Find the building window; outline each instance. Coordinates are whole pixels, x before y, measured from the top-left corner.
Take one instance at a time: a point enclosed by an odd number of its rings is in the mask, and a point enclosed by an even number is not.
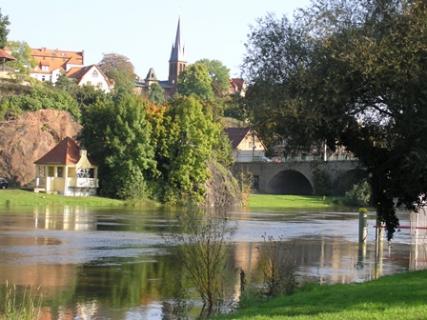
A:
[[[95,78],[98,77],[98,73],[97,70],[95,70],[92,72],[92,76]]]
[[[39,166],[38,169],[39,169],[38,172],[38,176],[41,177],[45,177],[45,167],[43,166]]]
[[[48,71],[49,70],[49,66],[42,66],[41,70],[42,68],[42,71]]]
[[[57,177],[63,178],[61,177],[63,177],[64,169],[63,167],[57,167]]]
[[[48,167],[48,177],[54,177],[54,167],[50,167],[52,166]]]
[[[41,79],[41,81],[45,81],[46,79],[44,75],[43,75]]]

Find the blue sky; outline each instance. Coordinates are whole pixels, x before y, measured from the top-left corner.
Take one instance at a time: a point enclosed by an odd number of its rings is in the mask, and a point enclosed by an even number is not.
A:
[[[1,13],[8,15],[11,22],[9,39],[26,41],[33,47],[57,48],[67,50],[85,50],[85,65],[101,61],[103,53],[116,52],[128,56],[135,67],[137,74],[144,78],[150,67],[154,68],[160,79],[167,79],[168,63],[171,45],[174,40],[178,16],[181,16],[182,37],[185,44],[187,61],[191,63],[201,58],[217,59],[223,62],[231,71],[232,76],[239,76],[239,66],[245,51],[244,46],[250,25],[255,23],[256,18],[264,16],[270,11],[278,16],[285,14],[290,16],[296,8],[307,6],[309,0],[181,0],[146,1],[141,0],[0,0]]]

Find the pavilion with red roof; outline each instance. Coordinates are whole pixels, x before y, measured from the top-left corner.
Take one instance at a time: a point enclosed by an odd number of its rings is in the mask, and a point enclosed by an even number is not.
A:
[[[35,192],[39,192],[54,193],[73,196],[81,196],[94,195],[98,186],[97,171],[97,167],[90,162],[87,156],[87,151],[80,148],[78,144],[71,137],[66,137],[53,148],[35,162],[36,167]]]

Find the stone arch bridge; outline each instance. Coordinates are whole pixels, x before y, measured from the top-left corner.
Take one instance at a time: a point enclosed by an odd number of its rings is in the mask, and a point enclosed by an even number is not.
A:
[[[233,172],[237,178],[249,174],[252,176],[253,188],[260,193],[283,194],[312,194],[316,192],[314,178],[316,170],[324,172],[328,175],[333,187],[333,193],[338,194],[342,194],[352,186],[355,181],[360,181],[360,179],[366,176],[365,170],[360,165],[359,161],[355,160],[332,160],[328,161],[289,161],[277,163],[275,162],[238,162],[234,164]]]

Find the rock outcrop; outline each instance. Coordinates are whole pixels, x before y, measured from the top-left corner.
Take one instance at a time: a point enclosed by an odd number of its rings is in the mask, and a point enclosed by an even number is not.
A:
[[[5,177],[22,186],[28,185],[33,181],[35,173],[34,162],[42,156],[53,147],[61,140],[67,136],[75,138],[81,129],[80,123],[79,125],[68,112],[56,110],[45,109],[33,112],[26,112],[16,119],[8,121],[0,121],[0,176]]]
[[[206,193],[205,206],[207,207],[226,208],[237,205],[241,205],[242,198],[238,183],[229,169],[214,161],[210,161],[208,164],[208,168],[210,176],[206,184]]]

